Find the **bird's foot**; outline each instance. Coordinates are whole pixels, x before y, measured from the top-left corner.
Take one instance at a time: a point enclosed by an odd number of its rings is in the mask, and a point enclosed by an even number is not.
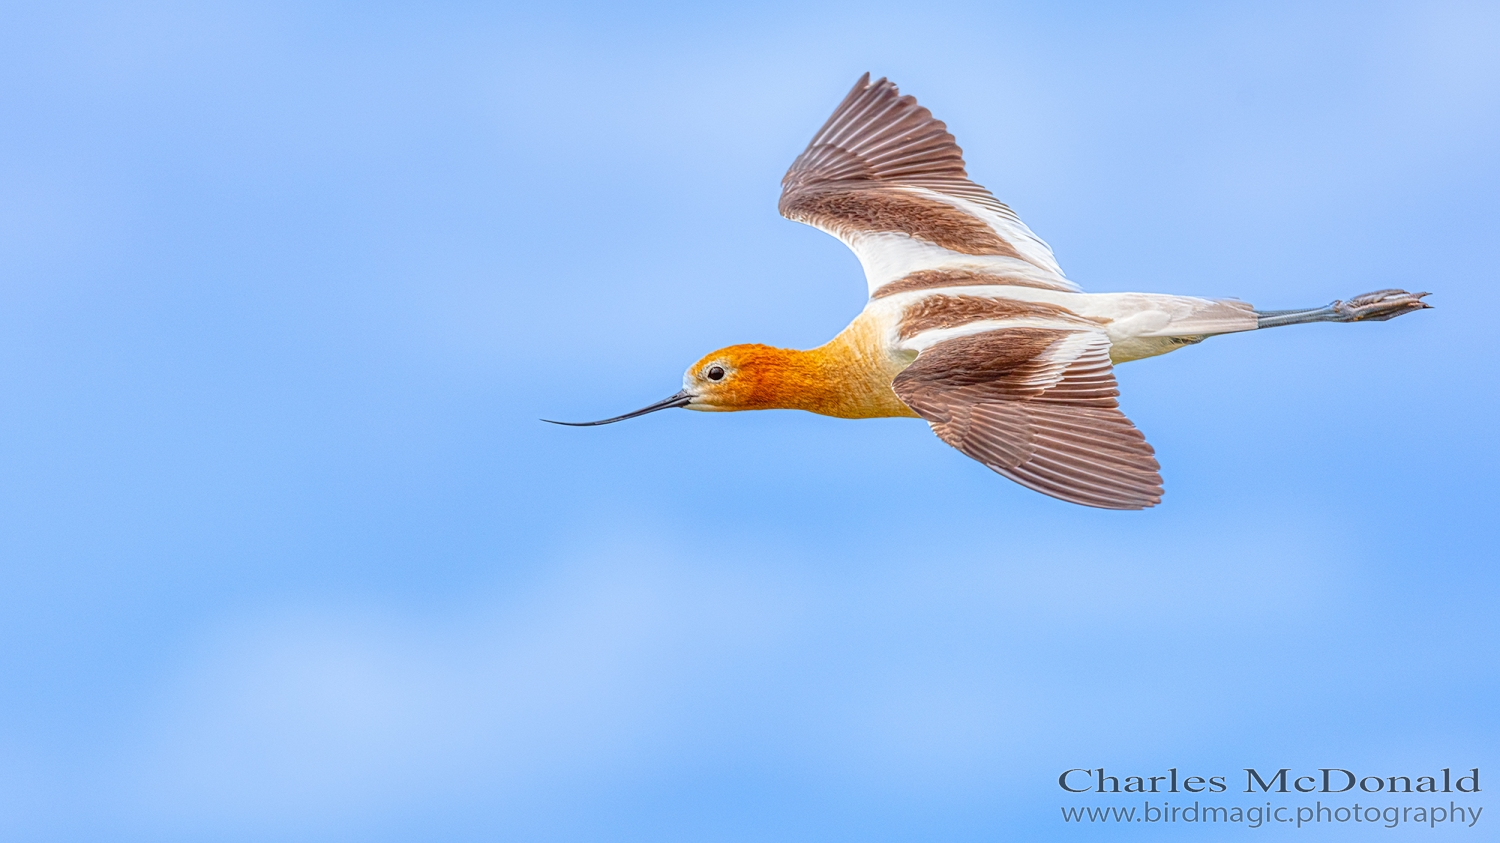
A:
[[[1430,294],[1426,292],[1412,293],[1397,289],[1386,289],[1357,296],[1347,301],[1335,301],[1329,307],[1338,314],[1337,321],[1351,322],[1362,321],[1383,321],[1414,311],[1432,307],[1420,299]]]

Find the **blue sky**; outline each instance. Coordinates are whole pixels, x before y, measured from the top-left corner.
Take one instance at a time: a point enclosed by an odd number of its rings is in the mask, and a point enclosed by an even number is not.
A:
[[[1081,4],[593,5],[145,4],[9,6],[0,44],[0,621],[0,835],[9,840],[681,841],[1154,838],[1159,829],[1065,827],[1057,787],[1070,766],[1144,773],[1339,766],[1391,775],[1490,765],[1497,760],[1496,377],[1492,351],[1500,258],[1500,14],[1492,4]],[[891,76],[951,126],[977,179],[1018,210],[1084,288],[1234,296],[1271,309],[1316,304],[1385,286],[1430,290],[1436,309],[1385,324],[1302,327],[1229,337],[1119,369],[1124,408],[1159,451],[1168,495],[1146,513],[1094,512],[1027,492],[945,447],[918,420],[841,421],[793,413],[663,414],[598,430],[557,429],[536,419],[610,416],[670,394],[698,355],[732,342],[820,345],[858,311],[864,294],[857,261],[834,239],[775,215],[780,174],[862,71]],[[1236,839],[1267,830],[1178,828],[1179,837]],[[1373,828],[1303,829],[1313,839],[1363,839]]]

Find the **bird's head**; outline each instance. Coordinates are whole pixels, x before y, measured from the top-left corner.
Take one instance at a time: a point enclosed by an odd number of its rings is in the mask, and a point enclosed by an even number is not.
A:
[[[688,368],[684,375],[683,391],[693,399],[687,408],[708,411],[723,411],[801,408],[801,398],[808,394],[819,375],[809,353],[757,344],[741,344],[727,347],[708,354]]]
[[[705,356],[688,368],[684,375],[682,390],[674,395],[636,411],[612,418],[582,423],[554,422],[578,426],[589,426],[607,424],[670,408],[684,408],[703,411],[724,411],[801,408],[818,375],[807,358],[809,353],[755,344],[743,344],[722,348]]]

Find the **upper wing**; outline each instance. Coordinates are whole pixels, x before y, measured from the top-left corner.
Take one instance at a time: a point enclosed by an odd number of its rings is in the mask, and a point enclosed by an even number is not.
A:
[[[1098,331],[1015,326],[940,340],[921,351],[916,361],[895,378],[892,385],[899,397],[930,424],[938,436],[961,452],[1022,485],[1069,502],[1108,509],[1143,509],[1159,503],[1163,489],[1153,449],[1119,409],[1107,337]]]
[[[1074,290],[1078,288],[1064,277],[1048,245],[1031,232],[1013,211],[967,177],[961,150],[943,123],[884,78],[871,84],[866,72],[785,175],[779,209],[784,216],[831,233],[851,247],[863,264],[872,297],[885,286],[918,273],[927,280],[899,285],[904,289],[942,284],[944,271],[995,276],[993,283]]]

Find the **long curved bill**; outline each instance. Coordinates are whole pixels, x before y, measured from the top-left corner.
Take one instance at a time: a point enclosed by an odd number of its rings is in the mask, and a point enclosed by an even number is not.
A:
[[[608,424],[632,418],[662,410],[687,406],[692,400],[692,396],[685,391],[681,391],[668,398],[633,412],[615,417],[597,421],[583,422],[565,422],[542,419],[542,421],[555,424],[571,426],[594,426]]]

